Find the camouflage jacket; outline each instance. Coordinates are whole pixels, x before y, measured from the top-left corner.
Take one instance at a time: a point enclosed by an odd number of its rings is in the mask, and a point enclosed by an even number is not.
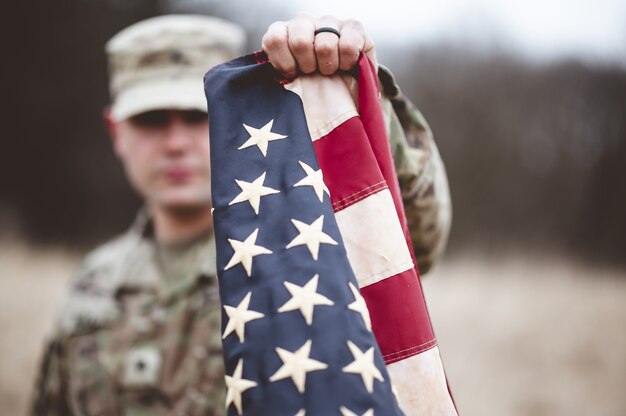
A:
[[[37,382],[32,407],[32,415],[224,415],[224,385],[221,349],[221,315],[215,267],[215,242],[210,234],[178,247],[161,247],[152,239],[148,216],[142,213],[127,233],[95,250],[84,259],[65,297],[55,333],[46,350]],[[446,243],[450,224],[450,204],[446,175],[429,128],[419,111],[402,95],[390,73],[382,67],[379,75],[383,92],[382,102],[416,256],[421,272],[425,273],[441,254]]]

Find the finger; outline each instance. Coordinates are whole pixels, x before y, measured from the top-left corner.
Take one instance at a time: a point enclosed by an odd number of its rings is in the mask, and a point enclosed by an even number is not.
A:
[[[289,48],[288,41],[288,33],[287,24],[283,22],[276,22],[271,24],[262,39],[262,49],[267,55],[269,60],[273,67],[283,74],[287,78],[295,77],[297,70],[296,62]]]
[[[314,44],[315,54],[317,62],[317,66],[321,74],[326,75],[330,75],[336,72],[339,67],[339,52],[338,50],[339,38],[335,33],[323,32],[315,35]],[[329,17],[322,17],[316,24],[316,28],[327,27],[331,27],[340,30],[340,22],[336,19]]]
[[[307,74],[315,71],[317,66],[314,48],[314,35],[315,25],[312,19],[306,15],[299,15],[291,21],[288,26],[288,45],[292,55],[294,57],[296,64],[300,71]]]
[[[364,49],[362,51],[369,59],[372,63],[374,67],[375,71],[378,71],[378,63],[376,54],[375,47],[372,41],[366,38],[366,41]]]
[[[351,19],[343,22],[341,33],[341,37],[339,41],[339,69],[344,70],[349,70],[356,65],[360,53],[362,52],[368,55],[374,64],[377,65],[374,50],[374,45],[368,37],[363,26],[359,21]]]
[[[364,33],[351,25],[347,24],[342,27],[341,36],[338,47],[339,49],[339,69],[344,70],[351,70],[357,62],[359,55],[365,44]]]

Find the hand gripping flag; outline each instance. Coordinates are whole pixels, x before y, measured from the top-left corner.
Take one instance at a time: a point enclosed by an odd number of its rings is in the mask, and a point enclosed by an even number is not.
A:
[[[223,309],[223,339],[227,388],[226,405],[230,415],[312,416],[317,415],[455,415],[418,277],[380,104],[375,71],[368,59],[362,57],[355,73],[325,77],[313,74],[288,81],[281,79],[261,52],[212,68],[205,77],[211,144],[212,186],[218,275]]]

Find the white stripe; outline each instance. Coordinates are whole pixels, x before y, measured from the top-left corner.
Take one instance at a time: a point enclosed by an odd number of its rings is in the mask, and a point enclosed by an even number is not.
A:
[[[451,416],[457,415],[452,399],[448,391],[444,372],[438,348],[434,347],[424,352],[386,366],[401,409],[406,415]]]
[[[358,86],[354,77],[347,75],[329,77],[315,74],[298,78],[284,87],[295,93],[301,98],[309,131],[312,141],[320,139],[347,120],[358,115],[356,105],[358,94]]]
[[[345,246],[348,258],[361,288],[412,268],[413,264],[394,205],[389,189],[384,189],[336,213],[335,215]]]

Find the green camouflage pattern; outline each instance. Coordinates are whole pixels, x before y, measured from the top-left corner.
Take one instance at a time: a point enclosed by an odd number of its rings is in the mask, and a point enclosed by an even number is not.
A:
[[[215,267],[215,245],[211,234],[183,246],[163,248],[153,242],[146,216],[142,214],[127,233],[87,256],[78,271],[64,300],[55,336],[47,349],[37,384],[32,414],[44,415],[225,415],[224,396],[223,360],[221,352],[221,315]]]
[[[223,360],[221,352],[221,312],[215,266],[215,243],[212,235],[206,235],[179,247],[161,247],[154,241],[148,216],[142,212],[128,232],[95,250],[84,259],[65,296],[55,333],[45,352],[35,390],[31,413],[35,415],[187,415],[226,415]],[[442,253],[449,231],[450,205],[445,171],[430,131],[422,116],[399,91],[390,73],[381,67],[380,75],[383,97],[382,102],[412,238],[420,270],[424,274]]]
[[[390,71],[381,65],[378,73],[383,97],[382,101],[383,111],[386,118],[391,148],[400,185],[407,222],[420,274],[427,273],[444,252],[450,232],[452,209],[446,172],[430,128],[420,111],[403,95]]]

